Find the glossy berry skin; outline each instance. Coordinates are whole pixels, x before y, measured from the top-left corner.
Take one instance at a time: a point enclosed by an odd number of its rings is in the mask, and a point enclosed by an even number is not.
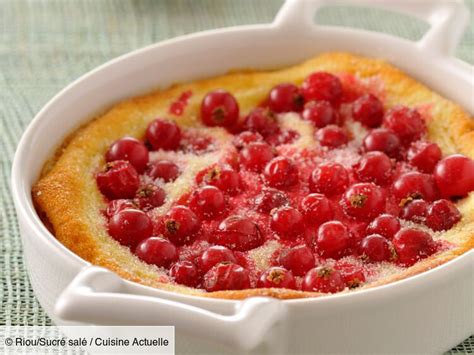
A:
[[[110,199],[126,199],[133,198],[139,187],[140,181],[139,176],[135,168],[127,161],[120,160],[107,163],[105,171],[101,172],[96,175],[96,181],[101,193]]]
[[[331,148],[331,149],[340,147],[344,145],[348,142],[349,138],[345,132],[341,127],[334,125],[329,125],[325,127],[320,129],[316,133],[316,139],[321,146]]]
[[[136,205],[142,210],[147,211],[160,206],[164,203],[166,195],[163,189],[153,184],[147,184],[138,190],[135,200]]]
[[[209,241],[214,244],[225,246],[231,250],[240,251],[246,251],[260,246],[264,241],[263,237],[256,223],[255,223],[249,218],[237,215],[233,215],[223,220],[219,225],[216,231],[210,236]]]
[[[400,212],[400,218],[411,221],[417,223],[424,223],[428,208],[428,203],[423,200],[415,200],[413,201],[409,201],[403,208]]]
[[[105,215],[109,218],[116,214],[117,213],[125,209],[137,209],[137,207],[133,201],[132,200],[124,199],[120,199],[116,200],[112,200],[109,202],[105,211]]]
[[[400,202],[403,205],[412,199],[422,199],[429,202],[439,198],[439,191],[432,176],[430,175],[417,172],[409,172],[402,175],[396,180],[393,182],[392,189],[394,195]]]
[[[345,284],[341,275],[340,272],[329,267],[320,266],[310,270],[305,276],[303,282],[302,287],[303,291],[311,292],[332,293],[340,292],[345,288]]]
[[[178,205],[170,209],[163,218],[164,232],[165,237],[166,237],[176,245],[181,245],[189,243],[194,239],[194,235],[199,231],[201,224],[200,220],[190,208]]]
[[[196,180],[198,184],[212,185],[218,188],[226,194],[234,195],[240,192],[242,185],[240,174],[236,171],[230,168],[226,167],[215,166],[209,169],[206,169],[197,175]]]
[[[349,183],[349,176],[347,170],[341,165],[337,163],[332,163],[330,162],[321,164],[314,169],[309,178],[309,187],[312,192],[322,193],[327,196],[330,196],[342,193],[345,190]]]
[[[391,240],[394,236],[400,229],[400,222],[397,217],[387,214],[382,214],[374,219],[367,227],[367,235],[373,234],[377,234],[381,235],[386,238]]]
[[[342,97],[343,91],[342,85],[339,79],[335,76],[329,73],[325,72],[315,72],[307,77],[304,81],[302,85],[301,89],[303,96],[306,101],[310,101],[314,100],[318,101],[323,100],[328,101],[332,104],[338,103]]]
[[[388,111],[384,118],[384,126],[394,132],[400,139],[403,143],[409,143],[420,138],[420,137],[426,133],[426,127],[425,122],[421,116],[416,110],[401,106],[397,106]]]
[[[392,254],[390,244],[388,240],[382,236],[378,234],[373,234],[367,236],[361,241],[360,250],[364,258],[366,258],[372,262],[377,262],[386,261],[390,260]]]
[[[294,185],[298,182],[298,170],[296,166],[291,159],[284,157],[276,157],[269,162],[265,167],[263,174],[265,182],[271,187],[280,188],[286,188],[290,187]]]
[[[196,214],[205,219],[209,219],[217,216],[223,213],[226,207],[226,202],[224,194],[221,190],[216,187],[211,185],[207,185],[199,188],[194,191],[191,196],[189,200],[189,206]]]
[[[350,232],[344,224],[338,221],[330,221],[321,225],[318,230],[316,241],[319,253],[324,257],[338,259],[346,254],[350,246],[351,242]]]
[[[465,197],[469,192],[474,191],[474,160],[468,158],[459,154],[451,155],[441,160],[436,166],[433,174],[437,185],[441,192],[442,198],[450,198]]]
[[[244,131],[234,137],[233,142],[233,143],[236,148],[241,149],[247,145],[254,142],[263,142],[263,138],[261,134],[256,132],[246,131]]]
[[[180,174],[180,170],[178,166],[174,163],[170,161],[166,160],[161,160],[159,161],[151,162],[147,170],[147,175],[154,179],[160,178],[166,183],[171,182],[177,179]]]
[[[150,237],[140,242],[137,246],[135,250],[135,254],[143,261],[149,264],[155,265],[159,267],[169,267],[169,265],[178,259],[178,252],[176,248],[173,243],[168,240],[161,237]]]
[[[239,290],[249,288],[250,286],[249,272],[241,266],[233,263],[219,263],[212,268],[204,275],[203,286],[209,292],[228,290]]]
[[[258,172],[262,171],[266,164],[272,160],[274,156],[273,149],[271,146],[265,143],[255,142],[257,143],[251,143],[245,147],[240,151],[239,158],[240,162],[244,168],[251,171]]]
[[[341,201],[344,210],[347,215],[353,217],[360,219],[370,219],[374,218],[383,212],[385,208],[386,197],[383,190],[373,183],[358,183],[351,186],[345,193]]]
[[[105,157],[107,162],[115,161],[120,160],[124,160],[130,162],[134,167],[138,173],[142,173],[147,166],[149,158],[148,150],[144,144],[140,141],[134,138],[130,137],[125,137],[116,141],[111,145],[106,153]]]
[[[235,263],[237,262],[233,252],[226,247],[218,245],[214,246],[210,246],[199,258],[198,266],[202,273],[206,273],[209,270],[215,265],[222,262]]]
[[[279,207],[289,205],[289,199],[287,195],[283,192],[273,188],[263,188],[261,192],[255,197],[254,201],[254,205],[256,210],[261,213],[268,213],[272,210]]]
[[[436,165],[441,158],[442,154],[441,150],[437,144],[429,142],[422,141],[418,141],[413,143],[408,151],[407,156],[409,163],[413,166],[417,168],[420,172],[427,173],[432,173]]]
[[[260,134],[261,136],[266,137],[270,135],[275,134],[279,129],[275,114],[267,108],[257,107],[249,113],[244,122],[244,128],[249,131]]]
[[[263,288],[277,288],[296,289],[296,283],[291,271],[288,270],[282,267],[271,267],[264,272],[260,277],[258,283],[258,287]]]
[[[189,261],[179,261],[172,266],[169,271],[170,276],[174,279],[176,283],[184,285],[190,287],[195,287],[199,284],[200,276],[197,268],[195,264]]]
[[[371,128],[380,126],[383,120],[384,110],[382,102],[375,96],[371,94],[364,94],[355,101],[353,102],[352,109],[352,115],[354,120],[358,121],[364,125]]]
[[[217,90],[207,93],[201,104],[201,118],[204,124],[209,126],[233,127],[239,118],[239,106],[233,95],[224,90]]]
[[[298,276],[303,276],[307,271],[315,266],[315,261],[314,256],[311,250],[306,246],[301,245],[291,248],[282,249],[278,258],[278,263],[285,268],[292,271],[293,275]]]
[[[379,151],[383,152],[387,155],[392,158],[397,158],[400,152],[401,145],[400,138],[391,131],[387,129],[383,128],[373,129],[364,139],[363,142],[363,147],[365,151]]]
[[[307,121],[311,122],[314,126],[318,128],[322,128],[326,126],[336,124],[337,120],[337,113],[328,101],[312,101],[306,105],[302,113],[302,118]]]
[[[454,225],[460,221],[461,217],[461,213],[457,208],[455,204],[448,200],[442,199],[432,203],[428,209],[426,214],[426,218],[425,223],[428,227],[435,231],[440,231],[447,230],[451,229]]]
[[[363,284],[366,280],[364,272],[363,267],[356,265],[350,264],[352,263],[338,261],[335,265],[335,270],[339,271],[343,280],[345,285],[350,288],[355,288]]]
[[[148,125],[146,132],[146,138],[154,150],[160,150],[158,149],[169,150],[175,150],[179,147],[181,139],[181,130],[175,122],[159,119],[157,119],[152,122]]]
[[[393,240],[393,245],[398,256],[398,260],[402,265],[409,266],[430,255],[435,251],[435,246],[432,237],[427,233],[420,230],[412,229],[401,229],[395,236]]]
[[[303,107],[304,101],[299,88],[292,84],[288,83],[284,83],[276,86],[270,91],[268,99],[268,106],[272,111],[277,113],[288,112],[299,112]]]
[[[111,217],[108,223],[108,231],[111,236],[121,244],[133,248],[142,240],[151,237],[153,230],[153,225],[151,219],[142,211],[135,209],[124,209]]]
[[[288,206],[284,206],[272,211],[271,218],[271,226],[272,230],[276,232],[280,237],[285,238],[290,238],[295,237],[303,233],[304,225],[303,215],[296,209]]]
[[[390,181],[392,175],[393,169],[393,165],[391,160],[386,154],[382,152],[375,151],[373,152],[369,152],[363,155],[359,161],[354,167],[354,171],[358,179],[363,182],[372,182],[378,185],[382,186],[386,184]]]
[[[306,225],[309,226],[318,226],[323,223],[332,219],[334,215],[334,211],[328,198],[322,194],[316,193],[312,193],[303,198],[300,204],[300,211],[303,213]]]

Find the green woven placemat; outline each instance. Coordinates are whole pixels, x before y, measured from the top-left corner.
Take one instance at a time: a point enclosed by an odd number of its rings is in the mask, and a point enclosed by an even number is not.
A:
[[[201,30],[244,24],[270,22],[281,5],[282,0],[208,0],[204,1],[182,0],[159,1],[147,0],[72,0],[68,1],[50,0],[37,1],[15,0],[0,0],[0,157],[1,161],[0,178],[1,209],[0,214],[0,278],[2,286],[0,290],[0,325],[39,325],[50,324],[50,320],[36,300],[32,292],[23,261],[18,227],[9,188],[11,163],[16,145],[24,129],[41,107],[58,91],[77,77],[110,59],[134,49],[172,37]],[[404,16],[366,9],[331,8],[322,10],[316,18],[321,23],[363,28],[390,33],[410,39],[418,39],[428,25]],[[472,21],[470,26],[456,54],[464,60],[474,64],[474,26]],[[474,353],[474,337],[471,337],[451,351],[451,353]],[[468,0],[468,5],[474,13],[474,0]]]

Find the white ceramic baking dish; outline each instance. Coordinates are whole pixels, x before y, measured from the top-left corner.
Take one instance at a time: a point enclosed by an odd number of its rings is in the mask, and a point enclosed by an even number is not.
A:
[[[319,298],[283,301],[265,298],[254,298],[243,301],[216,300],[170,293],[126,281],[106,270],[92,266],[61,245],[43,225],[33,207],[30,192],[43,164],[67,134],[96,114],[119,100],[176,82],[213,76],[237,68],[273,68],[295,64],[320,52],[333,51],[347,51],[367,56],[384,58],[435,90],[474,112],[473,67],[454,58],[453,53],[468,22],[468,13],[461,1],[329,0],[290,0],[285,3],[273,23],[207,31],[162,42],[133,52],[110,62],[85,75],[59,93],[36,116],[21,139],[13,164],[12,189],[18,216],[28,271],[35,293],[43,307],[57,324],[109,324],[176,325],[177,353],[210,353],[227,351],[265,353],[441,353],[474,333],[473,307],[474,273],[474,250],[435,269],[405,280],[365,291]],[[314,15],[321,7],[336,4],[370,5],[409,14],[429,22],[432,26],[420,41],[412,42],[384,34],[334,27],[325,27],[314,23]]]

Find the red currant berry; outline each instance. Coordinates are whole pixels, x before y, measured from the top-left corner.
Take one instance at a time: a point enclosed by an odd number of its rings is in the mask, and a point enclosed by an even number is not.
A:
[[[432,204],[428,209],[426,215],[426,220],[425,222],[428,227],[435,231],[439,231],[448,230],[452,228],[455,224],[459,222],[461,218],[461,214],[457,208],[455,204],[448,200],[442,199],[432,203]]]
[[[377,127],[381,125],[383,119],[384,111],[383,105],[381,101],[375,96],[371,94],[365,94],[357,99],[353,104],[352,109],[352,115],[355,120],[360,122],[364,125],[368,127]]]
[[[164,235],[174,243],[178,245],[186,244],[192,241],[195,234],[199,231],[201,224],[200,220],[192,210],[184,206],[175,206],[167,212],[163,219],[164,231]]]
[[[382,186],[388,183],[392,175],[393,166],[392,162],[388,156],[382,152],[375,151],[373,152],[369,152],[362,156],[358,163],[354,166],[354,171],[357,177],[360,181],[367,182],[373,182],[378,185]]]
[[[170,276],[173,277],[176,283],[191,287],[195,287],[199,284],[200,276],[197,268],[193,262],[187,261],[179,261],[172,266],[169,271]]]
[[[216,187],[211,185],[207,185],[199,188],[193,192],[190,198],[189,203],[190,208],[196,213],[200,216],[204,218],[212,218],[221,214],[224,212],[226,205],[225,197],[222,191]]]
[[[271,228],[281,237],[286,238],[291,237],[295,237],[303,233],[303,215],[299,211],[294,208],[287,206],[285,207],[281,207],[272,211],[271,220]]]
[[[277,288],[296,289],[296,283],[291,271],[288,270],[282,267],[272,267],[263,272],[258,282],[258,287],[263,288]]]
[[[312,122],[314,126],[318,128],[322,128],[329,125],[333,125],[337,123],[337,113],[328,101],[312,101],[306,105],[302,113],[302,119]]]
[[[286,188],[290,187],[294,185],[298,182],[298,171],[295,165],[291,159],[284,157],[277,157],[272,160],[265,166],[264,173],[264,178],[267,184],[270,186],[278,188]]]
[[[339,271],[333,269],[329,267],[320,266],[310,270],[305,276],[303,282],[302,287],[303,291],[311,292],[332,293],[336,293],[344,290],[345,286],[343,279]]]
[[[384,211],[386,202],[386,198],[383,189],[372,183],[358,183],[351,186],[345,193],[341,201],[345,213],[349,216],[361,219],[373,219]]]
[[[436,166],[433,174],[437,185],[440,190],[443,197],[446,198],[465,197],[469,192],[474,191],[474,160],[468,158],[459,154],[451,155],[441,160]]]
[[[156,161],[151,163],[147,171],[147,175],[154,179],[161,178],[165,183],[174,181],[179,176],[180,172],[178,166],[174,163],[170,161],[166,160]]]
[[[166,196],[165,191],[161,188],[157,186],[152,184],[148,184],[138,190],[135,201],[139,208],[145,211],[158,207],[163,205]]]
[[[279,265],[280,265],[291,271],[296,276],[303,276],[307,271],[315,266],[315,261],[312,251],[306,246],[303,245],[292,248],[286,248],[281,251],[278,260]]]
[[[425,200],[415,200],[413,201],[409,201],[403,208],[400,212],[400,218],[411,221],[417,223],[423,223],[427,214],[428,204]]]
[[[389,241],[382,236],[378,234],[369,235],[362,240],[360,247],[362,255],[372,262],[377,262],[386,261],[390,260],[392,254],[390,245]]]
[[[129,162],[134,166],[138,173],[140,173],[144,171],[148,163],[149,157],[148,150],[144,144],[138,140],[134,138],[130,137],[125,137],[114,142],[109,148],[106,154],[106,161],[108,162],[120,160],[124,160]]]
[[[197,184],[203,184],[215,186],[225,193],[230,195],[234,195],[240,192],[242,184],[241,179],[239,173],[234,170],[230,168],[224,168],[217,166],[202,170],[196,177]]]
[[[382,128],[372,130],[364,139],[363,142],[363,147],[365,151],[379,151],[383,152],[389,156],[393,158],[397,158],[399,154],[401,144],[399,138],[392,131]]]
[[[111,236],[121,244],[126,246],[135,247],[141,240],[151,237],[153,230],[153,225],[151,220],[146,213],[136,209],[124,209],[111,217],[108,224],[108,231]]]
[[[387,214],[382,214],[374,219],[367,228],[367,235],[374,234],[379,234],[388,239],[392,239],[396,233],[400,230],[400,223],[397,217]]]
[[[233,95],[224,90],[216,90],[208,93],[204,98],[201,104],[201,118],[204,124],[208,126],[213,126],[232,127],[238,121],[239,115],[239,106]]]
[[[105,171],[101,172],[96,175],[96,180],[101,193],[110,199],[122,199],[133,198],[139,187],[140,181],[139,176],[135,168],[128,162],[119,160],[107,163]]]
[[[401,205],[405,205],[409,201],[415,199],[422,199],[426,201],[432,201],[438,198],[439,194],[435,181],[431,175],[415,172],[409,172],[400,176],[393,184],[392,188],[394,196],[401,202]]]
[[[244,128],[252,132],[258,133],[265,137],[276,133],[279,129],[275,114],[267,108],[257,107],[249,113],[244,122]]]
[[[272,160],[274,156],[273,150],[271,146],[265,143],[255,142],[257,143],[251,143],[242,149],[239,156],[240,162],[242,166],[251,171],[260,172],[270,160]]]
[[[137,207],[133,201],[131,200],[123,199],[119,199],[117,200],[113,200],[108,203],[105,213],[105,215],[109,218],[116,214],[117,213],[125,209],[136,209]]]
[[[203,274],[209,270],[215,265],[219,263],[225,262],[232,263],[237,263],[236,259],[232,251],[226,247],[222,246],[211,246],[200,256],[198,265]]]
[[[326,222],[319,227],[316,241],[318,249],[321,255],[326,258],[332,258],[337,259],[345,255],[349,248],[351,243],[351,239],[349,229],[342,223],[338,221],[330,221]]]
[[[210,237],[210,242],[216,244],[225,246],[232,250],[245,251],[255,248],[263,244],[264,240],[262,235],[256,223],[255,223],[249,218],[236,215],[228,217],[220,223],[217,230]]]
[[[267,137],[266,140],[267,143],[274,147],[282,145],[291,144],[297,140],[300,136],[298,132],[291,130],[284,129],[282,130],[281,130],[276,134]]]
[[[263,138],[261,134],[256,132],[246,131],[244,131],[234,137],[233,142],[234,146],[239,149],[241,149],[247,145],[251,143],[258,142],[263,142]]]
[[[179,127],[175,122],[157,119],[150,123],[146,131],[146,138],[154,150],[160,150],[158,149],[169,150],[175,150],[179,147],[181,139],[181,131]]]
[[[272,210],[279,207],[289,205],[289,199],[285,193],[273,188],[263,188],[260,194],[257,195],[254,200],[254,205],[257,211],[263,213],[268,213]]]
[[[327,196],[330,196],[342,193],[348,185],[349,181],[349,176],[347,170],[341,165],[337,163],[332,163],[330,162],[321,164],[314,169],[309,179],[309,187],[312,192],[316,192],[324,194]]]
[[[330,125],[320,129],[316,133],[316,138],[321,146],[332,148],[336,148],[341,146],[347,144],[348,140],[348,136],[342,128],[335,125]]]
[[[416,110],[401,106],[399,106],[391,109],[384,118],[384,126],[394,132],[404,143],[408,143],[418,139],[424,134],[426,133],[426,127],[425,122],[421,116]]]
[[[300,91],[298,87],[292,84],[287,83],[283,83],[276,86],[270,91],[268,99],[268,105],[271,110],[277,113],[294,111],[298,112],[303,108],[304,102],[303,98]]]
[[[422,259],[425,258],[433,253],[435,248],[433,239],[429,234],[420,230],[412,229],[401,229],[395,236],[393,240],[393,245],[398,255],[399,262],[406,266],[410,266]]]
[[[333,104],[338,103],[342,97],[343,91],[342,85],[338,77],[326,72],[315,72],[307,77],[304,81],[302,85],[302,93],[305,100],[308,101],[317,100],[315,101],[323,100],[331,102]]]
[[[233,263],[221,263],[216,265],[212,268],[204,275],[203,286],[208,292],[211,292],[225,290],[239,290],[249,288],[250,286],[249,272],[241,266]]]
[[[135,250],[135,254],[143,261],[149,264],[155,265],[159,267],[169,267],[169,265],[178,259],[178,252],[175,246],[168,240],[161,237],[151,237],[141,241],[138,245]]]
[[[317,193],[312,193],[304,197],[300,204],[300,209],[303,214],[305,219],[306,225],[311,226],[318,226],[323,223],[332,219],[334,215],[333,207],[327,197],[321,194]]]
[[[363,268],[359,266],[351,264],[352,263],[338,261],[335,265],[335,269],[340,273],[345,285],[350,288],[355,288],[363,284],[366,280]]]
[[[420,171],[426,173],[432,173],[436,165],[441,158],[442,154],[441,150],[437,144],[429,142],[423,141],[418,141],[413,143],[408,151],[408,160],[412,166],[416,167]]]

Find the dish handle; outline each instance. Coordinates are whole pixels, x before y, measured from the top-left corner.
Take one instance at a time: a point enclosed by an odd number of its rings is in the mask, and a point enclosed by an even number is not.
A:
[[[65,321],[78,322],[99,325],[174,325],[178,330],[196,337],[226,344],[241,350],[249,350],[261,343],[267,333],[284,315],[285,310],[284,303],[276,299],[265,297],[253,297],[237,303],[234,315],[223,315],[183,303],[155,297],[123,293],[125,282],[117,275],[106,269],[94,266],[88,266],[80,272],[60,295],[55,305],[55,315]]]
[[[429,55],[444,57],[452,57],[468,24],[469,18],[469,11],[462,0],[405,1],[383,0],[286,0],[274,20],[274,25],[289,30],[306,31],[318,26],[314,21],[315,14],[322,8],[345,5],[374,7],[406,14],[416,17],[429,23],[431,27],[418,42],[417,46]]]

